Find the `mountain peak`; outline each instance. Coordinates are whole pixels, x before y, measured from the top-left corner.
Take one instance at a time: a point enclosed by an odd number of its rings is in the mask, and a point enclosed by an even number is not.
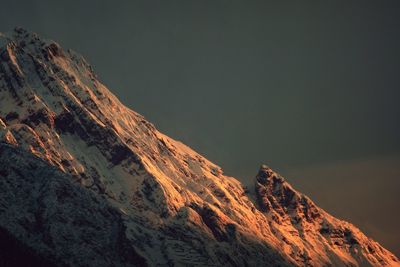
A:
[[[17,26],[13,30],[14,36],[19,37],[25,37],[31,34],[30,32],[25,29],[25,28]],[[36,33],[31,33],[33,34],[34,34]]]
[[[10,41],[0,50],[0,141],[15,147],[25,153],[14,152],[25,157],[27,153],[49,168],[67,175],[56,175],[80,187],[76,192],[87,191],[106,201],[113,212],[121,215],[123,228],[115,239],[122,238],[150,265],[229,265],[233,266],[288,265],[395,265],[399,263],[396,257],[348,223],[335,218],[318,207],[307,197],[293,189],[288,182],[266,165],[262,165],[255,179],[256,202],[251,198],[237,179],[225,175],[219,167],[188,147],[161,133],[142,116],[126,107],[99,81],[90,65],[80,56],[72,51],[65,52],[57,43],[40,39],[37,35],[18,28]],[[33,229],[41,224],[40,214],[33,215],[27,211],[19,215],[22,228]],[[49,230],[50,236],[45,239],[36,232],[31,233],[39,240],[34,249],[42,254],[50,239],[61,240],[52,236]],[[0,173],[10,184],[17,183],[18,170],[11,177],[9,169]],[[5,221],[0,219],[0,227],[15,235],[19,233]],[[62,241],[53,245],[58,252],[68,243]],[[44,210],[52,209],[51,202],[40,202]],[[70,224],[67,229],[83,233],[86,231]],[[36,180],[24,173],[20,179]],[[57,196],[53,201],[63,201],[63,194]],[[83,207],[77,204],[76,212],[81,214]],[[28,194],[38,195],[25,186]],[[4,211],[0,209],[0,218],[4,218]],[[19,190],[16,184],[12,190]],[[25,204],[34,205],[37,201]],[[61,256],[60,262],[65,263]]]
[[[257,181],[263,184],[264,184],[271,181],[273,182],[277,181],[281,182],[281,183],[285,181],[284,178],[279,175],[268,166],[264,164],[260,167],[257,177],[256,175],[256,177]]]

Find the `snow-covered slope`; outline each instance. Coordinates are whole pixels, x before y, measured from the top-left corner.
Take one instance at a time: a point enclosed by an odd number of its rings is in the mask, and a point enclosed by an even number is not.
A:
[[[344,266],[367,266],[400,265],[399,260],[391,253],[363,234],[351,224],[334,218],[318,207],[308,198],[295,190],[281,177],[266,166],[262,166],[255,180],[255,187],[246,191],[238,180],[224,175],[220,168],[183,144],[168,137],[158,131],[140,115],[122,105],[118,100],[97,78],[89,64],[79,55],[69,50],[65,51],[55,42],[44,40],[22,29],[17,29],[13,32],[0,36],[0,140],[11,145],[29,152],[65,174],[63,179],[79,185],[82,199],[88,194],[104,200],[121,216],[124,229],[124,237],[139,259],[144,258],[148,265],[222,265],[241,266],[284,265],[315,266],[327,265]],[[77,212],[85,212],[89,218],[92,212],[83,205],[76,205]],[[1,178],[11,179],[8,175],[0,172]],[[60,243],[59,247],[54,247],[55,253],[65,245]],[[97,266],[88,258],[87,264]],[[28,238],[22,238],[24,242],[30,243]]]
[[[132,266],[146,262],[143,258],[137,254],[125,235],[125,228],[120,212],[116,210],[105,200],[96,194],[77,185],[73,184],[70,175],[64,174],[60,170],[37,158],[30,153],[6,144],[0,144],[0,171],[1,175],[0,184],[0,229],[9,233],[29,248],[35,251],[36,255],[45,260],[47,265],[56,264],[63,266],[84,266],[89,262],[94,266],[110,266],[110,260],[117,266]],[[19,266],[33,265],[20,255],[19,259],[25,262]],[[9,256],[2,251],[0,262]],[[0,266],[16,266],[16,261]],[[36,266],[42,266],[45,264],[41,263]]]

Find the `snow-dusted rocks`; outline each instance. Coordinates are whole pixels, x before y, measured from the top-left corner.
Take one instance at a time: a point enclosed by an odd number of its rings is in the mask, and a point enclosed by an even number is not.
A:
[[[132,266],[145,264],[145,259],[138,255],[133,247],[125,236],[125,228],[120,212],[114,208],[104,199],[92,192],[72,183],[71,177],[29,153],[15,147],[0,142],[0,230],[8,233],[25,246],[27,251],[34,251],[35,258],[25,259],[23,253],[17,258],[1,266],[35,266],[51,265],[68,266],[85,266],[89,263],[93,266]],[[3,250],[0,254],[3,260],[10,258]],[[4,238],[0,242],[5,242]]]
[[[255,182],[255,186],[257,201],[260,208],[270,219],[270,226],[276,234],[281,235],[285,238],[293,251],[299,251],[292,256],[299,261],[303,260],[307,263],[313,266],[318,266],[321,262],[332,263],[334,266],[339,265],[358,265],[365,266],[369,265],[378,266],[389,264],[394,264],[386,259],[388,255],[384,254],[384,249],[377,243],[369,239],[351,224],[337,219],[328,214],[323,210],[315,205],[309,198],[293,189],[283,178],[268,167],[263,165],[260,169]],[[392,256],[390,256],[396,263],[396,258]]]
[[[183,144],[164,135],[140,115],[122,105],[118,100],[97,78],[89,64],[79,55],[72,51],[64,51],[57,43],[45,40],[22,29],[17,29],[12,33],[0,35],[0,141],[5,143],[1,149],[12,152],[1,153],[2,162],[21,157],[29,160],[14,160],[12,169],[0,173],[0,179],[9,184],[9,193],[0,195],[0,203],[10,204],[11,199],[17,200],[22,197],[15,184],[22,183],[31,201],[21,203],[16,213],[0,210],[0,218],[15,226],[14,230],[6,228],[12,235],[39,255],[51,255],[50,259],[68,257],[63,261],[74,266],[85,263],[90,266],[98,266],[102,263],[147,265],[232,266],[274,266],[297,265],[301,266],[400,265],[397,258],[350,224],[334,218],[318,207],[308,198],[294,190],[284,179],[264,165],[256,178],[255,187],[245,191],[238,180],[224,175],[220,168]],[[68,255],[60,253],[70,243],[58,241],[55,246],[46,246],[47,241],[37,237],[42,231],[30,233],[36,219],[30,219],[38,209],[48,211],[55,216],[45,216],[41,223],[57,226],[43,229],[53,240],[60,240],[66,230],[74,235],[75,243]],[[75,193],[66,199],[57,194],[59,187]],[[93,255],[108,246],[116,251],[103,253],[99,259]],[[83,258],[73,252],[83,246],[89,256]],[[40,172],[25,173],[31,165],[40,164]],[[108,238],[95,233],[84,235],[94,227]],[[87,229],[79,228],[76,221],[85,220]],[[34,204],[38,197],[51,200]],[[123,245],[125,250],[113,249],[117,244]],[[99,221],[97,227],[93,217]]]

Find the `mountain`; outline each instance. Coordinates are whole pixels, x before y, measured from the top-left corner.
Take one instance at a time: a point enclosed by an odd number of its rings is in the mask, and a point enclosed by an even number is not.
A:
[[[254,179],[254,187],[246,188],[235,178],[224,175],[222,169],[183,144],[161,133],[142,116],[124,106],[98,79],[92,68],[82,56],[70,50],[65,51],[55,42],[43,39],[18,27],[13,32],[0,35],[0,246],[0,264],[32,266],[230,266],[400,266],[399,260],[390,252],[366,236],[352,224],[336,219],[317,206],[306,196],[293,189],[285,179],[264,164]]]

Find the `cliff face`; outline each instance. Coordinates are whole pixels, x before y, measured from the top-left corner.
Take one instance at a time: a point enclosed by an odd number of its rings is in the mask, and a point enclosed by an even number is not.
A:
[[[78,266],[86,264],[100,266],[94,260],[98,252],[114,246],[124,246],[100,255],[101,263],[112,262],[123,264],[176,265],[230,265],[234,266],[285,265],[313,266],[330,265],[400,265],[397,258],[350,224],[334,218],[318,207],[308,198],[295,190],[281,177],[266,166],[262,166],[255,180],[255,187],[245,191],[238,180],[224,175],[220,168],[181,143],[162,134],[140,115],[122,105],[118,100],[97,78],[89,64],[79,55],[71,51],[65,51],[55,42],[43,40],[36,35],[17,28],[13,33],[0,36],[0,138],[3,143],[1,159],[9,169],[0,170],[1,180],[10,184],[27,183],[25,195],[32,199],[18,207],[19,215],[7,213],[7,209],[0,209],[0,226],[40,255],[48,255],[68,265]],[[87,247],[89,256],[82,259],[70,252],[71,262],[67,260],[67,254],[60,252],[70,243],[62,241],[56,242],[46,250],[45,240],[35,243],[30,241],[29,236],[44,233],[46,226],[33,234],[29,229],[37,224],[54,224],[68,228],[68,232],[74,233],[75,243]],[[66,199],[41,184],[54,183],[62,181],[65,191],[77,191],[74,196]],[[40,218],[33,216],[26,209],[53,209],[53,214],[64,214],[66,220],[51,216]],[[19,177],[16,173],[31,169],[26,164],[31,161],[45,166],[39,167],[50,171],[37,174],[30,170]],[[16,199],[24,197],[15,191],[17,187],[10,187],[11,195],[1,193],[0,198],[7,207],[12,196]],[[101,241],[90,227],[103,231],[109,237]],[[37,181],[42,190],[38,193],[28,185],[31,180]],[[60,231],[48,231],[50,238],[59,240]],[[34,205],[40,196],[52,199]],[[78,227],[80,219],[85,221],[84,230]],[[84,239],[79,231],[89,232]],[[17,227],[6,227],[11,224]]]

